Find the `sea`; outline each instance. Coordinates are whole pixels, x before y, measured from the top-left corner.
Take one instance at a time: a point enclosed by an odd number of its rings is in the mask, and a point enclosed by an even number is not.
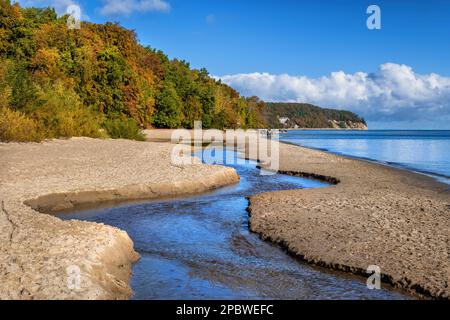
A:
[[[442,182],[450,184],[450,130],[370,130],[366,131],[348,130],[291,130],[280,134],[280,141],[326,151],[342,155],[368,160],[417,172],[431,176]]]

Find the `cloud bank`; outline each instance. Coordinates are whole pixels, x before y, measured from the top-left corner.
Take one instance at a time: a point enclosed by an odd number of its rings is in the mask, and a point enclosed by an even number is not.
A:
[[[104,15],[129,15],[135,12],[148,12],[153,11],[168,12],[170,9],[170,4],[163,0],[103,0],[104,4],[100,9],[100,13]]]
[[[304,76],[292,76],[287,74],[275,75],[267,73],[256,73],[229,75],[217,77],[243,94],[247,96],[255,95],[266,101],[289,102],[306,102],[325,107],[344,109],[354,111],[370,120],[385,121],[411,121],[418,120],[450,118],[450,78],[441,76],[435,73],[424,75],[415,73],[411,67],[392,63],[385,63],[380,66],[377,72],[368,74],[363,72],[348,74],[342,71],[334,72],[327,76],[316,78],[311,78]]]

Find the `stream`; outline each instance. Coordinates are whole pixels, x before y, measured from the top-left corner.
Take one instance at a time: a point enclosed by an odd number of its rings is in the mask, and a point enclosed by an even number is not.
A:
[[[248,225],[249,218],[246,210],[248,203],[247,196],[263,192],[291,189],[327,187],[327,183],[284,175],[262,175],[252,160],[244,163],[229,165],[235,168],[242,179],[238,184],[200,195],[166,200],[149,201],[118,205],[114,207],[73,212],[60,215],[62,219],[75,219],[99,222],[115,226],[128,232],[141,258],[133,267],[131,286],[134,292],[133,299],[315,299],[408,299],[409,297],[392,290],[386,284],[382,290],[370,290],[366,287],[365,279],[308,265],[297,260],[275,245],[262,241],[257,235],[250,232]],[[227,151],[229,157],[237,158],[235,151]],[[212,162],[204,158],[206,163]]]

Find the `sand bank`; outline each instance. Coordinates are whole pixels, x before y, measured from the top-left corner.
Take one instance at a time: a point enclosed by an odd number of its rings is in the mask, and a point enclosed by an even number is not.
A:
[[[280,143],[280,173],[324,180],[332,185],[328,188],[274,192],[249,197],[250,228],[264,239],[281,245],[306,262],[367,277],[367,268],[372,265],[380,266],[383,281],[413,294],[444,299],[450,299],[450,190],[448,185],[442,184],[427,176],[366,161],[358,160],[306,148]],[[172,131],[148,130],[146,136],[159,141],[169,141]],[[263,163],[267,159],[258,159]]]
[[[172,166],[170,159],[171,144],[117,140],[99,140],[84,138],[76,138],[68,140],[58,140],[37,144],[0,144],[0,201],[4,204],[0,209],[0,299],[127,299],[132,293],[128,284],[132,263],[138,259],[138,255],[133,249],[133,244],[127,233],[107,225],[78,221],[63,221],[56,217],[38,212],[49,212],[76,208],[77,206],[107,201],[147,199],[202,192],[225,185],[237,182],[239,178],[234,169],[218,166],[210,166],[197,163],[187,166]]]
[[[309,175],[333,177],[340,183],[327,188],[273,192],[250,197],[251,230],[265,239],[284,246],[288,251],[310,263],[367,276],[366,270],[370,264],[380,266],[384,281],[415,294],[446,299],[450,299],[450,194],[448,185],[442,184],[426,176],[373,163],[348,158],[305,148],[280,143],[280,170],[289,174]]]

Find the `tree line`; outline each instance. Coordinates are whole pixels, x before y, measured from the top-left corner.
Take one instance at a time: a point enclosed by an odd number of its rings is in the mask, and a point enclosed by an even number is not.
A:
[[[70,30],[66,25],[67,17],[58,17],[53,8],[21,8],[19,4],[4,0],[0,0],[0,141],[39,141],[46,138],[80,136],[142,139],[140,128],[192,128],[195,120],[202,120],[204,128],[255,128],[267,126],[261,114],[265,104],[256,97],[243,97],[235,90],[210,76],[206,69],[193,69],[186,61],[168,58],[162,51],[139,44],[135,32],[124,28],[116,23],[96,24],[82,21],[81,29]]]

